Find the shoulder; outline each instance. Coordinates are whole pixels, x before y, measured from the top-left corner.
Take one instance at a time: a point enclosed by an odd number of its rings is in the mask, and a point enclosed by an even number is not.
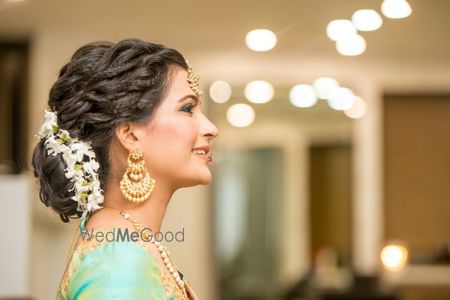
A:
[[[71,262],[67,271],[67,278],[66,283],[62,285],[70,299],[167,299],[167,294],[161,282],[161,270],[154,256],[143,245],[138,242],[126,241],[113,242],[92,240],[90,241],[82,241],[73,253]]]

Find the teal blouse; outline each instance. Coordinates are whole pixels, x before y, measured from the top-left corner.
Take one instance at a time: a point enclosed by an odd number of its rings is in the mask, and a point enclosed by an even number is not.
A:
[[[99,241],[94,238],[89,239],[84,237],[79,242],[72,254],[60,284],[57,294],[57,299],[74,300],[97,299],[95,300],[110,299],[159,300],[184,299],[197,299],[188,282],[183,278],[189,298],[185,297],[183,293],[171,279],[170,274],[164,271],[151,251],[145,246],[143,241],[105,241]],[[81,221],[80,226],[80,232],[85,230],[85,221]]]

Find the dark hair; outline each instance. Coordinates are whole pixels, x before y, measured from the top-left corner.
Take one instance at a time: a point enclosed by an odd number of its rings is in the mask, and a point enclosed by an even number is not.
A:
[[[57,121],[59,128],[67,130],[71,136],[81,140],[90,141],[100,167],[99,172],[100,185],[103,189],[108,177],[110,166],[108,150],[116,127],[124,122],[148,122],[164,98],[170,84],[171,67],[178,66],[187,69],[186,61],[178,51],[161,45],[134,39],[126,39],[115,44],[108,42],[94,42],[81,47],[73,55],[69,63],[63,66],[59,73],[59,77],[51,88],[48,103],[50,109],[57,113]],[[65,177],[65,165],[61,154],[55,156],[47,155],[43,138],[34,148],[32,161],[34,176],[39,178],[40,186],[39,198],[45,205],[53,208],[64,222],[81,217],[81,212],[77,211],[77,202],[71,199],[73,192],[68,192],[74,184]]]

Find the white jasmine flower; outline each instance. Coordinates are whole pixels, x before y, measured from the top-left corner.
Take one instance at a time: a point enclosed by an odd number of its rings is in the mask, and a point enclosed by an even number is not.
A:
[[[85,155],[89,157],[90,159],[94,159],[96,156],[95,157],[95,153],[91,148],[91,150],[86,152]]]
[[[75,194],[70,198],[78,203],[77,210],[82,212],[82,218],[86,217],[88,213],[101,208],[100,204],[103,202],[104,198],[97,172],[100,166],[95,159],[95,154],[89,141],[81,141],[75,138],[72,138],[67,130],[59,129],[57,125],[57,116],[55,112],[45,110],[45,121],[40,130],[38,137],[47,139],[44,144],[47,150],[47,155],[54,155],[61,154],[66,165],[65,172],[65,177],[69,179],[73,182],[73,186],[69,191]],[[89,160],[85,162],[85,155]]]
[[[94,194],[98,196],[98,197],[102,196],[101,192],[100,183],[98,179],[96,178],[97,179],[93,181],[91,186]]]
[[[88,211],[95,210],[101,208],[98,204],[98,203],[103,201],[103,199],[99,199],[101,198],[94,194],[90,194],[88,197],[87,202],[87,207]]]
[[[57,117],[55,113],[47,110],[45,110],[44,113],[45,120],[42,126],[39,131],[39,137],[42,138],[54,133],[55,128],[55,126],[57,130]]]
[[[45,143],[47,149],[47,153],[48,155],[52,155],[54,156],[60,153],[65,153],[69,150],[67,146],[64,144],[62,144],[52,136],[49,136]]]
[[[85,142],[81,142],[77,141],[71,145],[71,148],[74,153],[76,153],[77,161],[80,162],[82,161],[84,156],[90,156],[92,155],[90,149],[90,144],[89,144]]]
[[[75,166],[78,162],[76,152],[75,154],[72,150],[68,150],[68,151],[62,153],[63,157],[63,158],[67,164],[68,167],[75,168]]]
[[[82,181],[79,181],[75,182],[75,189],[78,193],[82,194],[80,193],[86,192],[86,195],[90,190],[90,184],[86,182]]]
[[[80,178],[82,179],[84,174],[82,170],[75,169],[74,166],[70,165],[72,166],[68,166],[65,171],[65,177],[69,179],[74,178],[74,180],[79,180]]]
[[[99,167],[99,164],[94,160],[90,160],[89,162],[85,162],[83,163],[83,167],[84,171],[90,174],[96,173],[94,172],[97,171]]]

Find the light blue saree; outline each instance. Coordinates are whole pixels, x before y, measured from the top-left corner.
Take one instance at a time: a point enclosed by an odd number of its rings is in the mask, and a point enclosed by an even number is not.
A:
[[[99,241],[93,238],[88,238],[79,233],[78,240],[81,239],[73,251],[60,284],[57,294],[57,299],[72,300],[88,300],[116,299],[153,300],[186,299],[182,292],[171,279],[169,274],[163,271],[152,252],[142,242],[126,241]],[[190,299],[198,299],[186,281],[186,289]],[[80,222],[80,233],[85,232],[86,219]]]

